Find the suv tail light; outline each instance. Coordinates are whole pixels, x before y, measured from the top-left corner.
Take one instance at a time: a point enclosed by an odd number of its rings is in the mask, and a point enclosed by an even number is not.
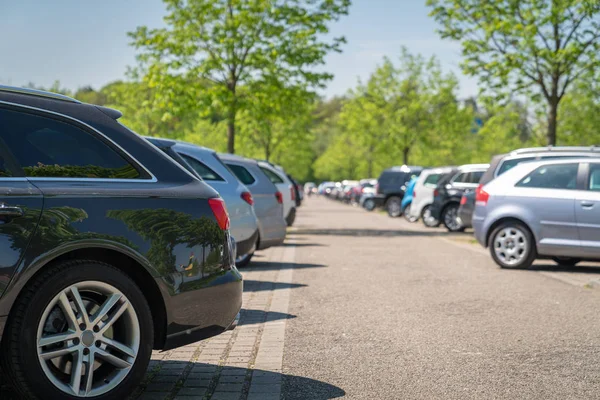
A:
[[[434,197],[437,197],[439,195],[439,191],[436,189],[434,189],[433,194]]]
[[[254,203],[253,198],[250,192],[244,192],[241,194],[241,198],[245,201],[250,205],[253,205]]]
[[[283,196],[281,192],[277,191],[275,194],[276,199],[279,204],[283,204]]]
[[[466,196],[463,195],[461,198],[460,203],[460,205],[462,205],[466,204],[467,200]]]
[[[214,214],[218,224],[221,229],[225,230],[229,229],[230,223],[229,215],[228,215],[225,203],[223,199],[219,198],[209,198],[208,201],[210,207]]]
[[[295,201],[296,199],[296,195],[295,190],[293,184],[291,187],[290,185],[290,189],[291,197],[292,201]]]
[[[476,204],[486,206],[489,199],[489,193],[488,193],[483,190],[483,186],[481,183],[477,188],[475,194],[476,192],[476,198],[475,196]]]

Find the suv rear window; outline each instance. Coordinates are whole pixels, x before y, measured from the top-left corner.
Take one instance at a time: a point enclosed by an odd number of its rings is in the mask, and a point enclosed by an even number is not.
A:
[[[255,179],[249,171],[244,167],[239,165],[226,163],[226,164],[242,183],[246,185],[250,185],[254,183],[256,181]]]
[[[199,161],[194,158],[181,153],[178,153],[194,170],[203,180],[212,181],[224,181],[224,179],[214,171],[203,163]]]
[[[273,184],[279,184],[284,183],[283,179],[275,173],[268,169],[269,168],[260,167],[260,168],[265,174]]]
[[[424,185],[428,186],[435,187],[441,176],[441,174],[430,174],[432,175],[428,175],[424,182]]]
[[[542,188],[553,189],[576,189],[578,167],[578,163],[572,164],[565,164],[547,165],[539,167],[516,184],[517,187]]]
[[[27,113],[5,110],[0,110],[0,118],[2,122],[1,137],[7,145],[14,157],[28,177],[93,178],[128,179],[140,178],[140,173],[133,166],[101,139],[71,124],[53,119]]]

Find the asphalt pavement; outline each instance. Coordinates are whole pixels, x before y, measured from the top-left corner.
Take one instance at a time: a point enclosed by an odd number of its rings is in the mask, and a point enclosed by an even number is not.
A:
[[[297,243],[292,281],[299,286],[292,289],[288,313],[296,317],[287,321],[283,363],[284,378],[283,399],[326,399],[335,398],[360,399],[583,399],[600,398],[600,320],[597,316],[600,290],[584,283],[600,278],[598,265],[577,268],[574,273],[554,266],[552,262],[537,263],[534,271],[503,271],[491,261],[488,253],[473,242],[469,234],[450,235],[442,229],[429,229],[375,212],[370,212],[322,198],[309,198],[300,209],[296,225],[289,236]],[[570,275],[585,278],[571,280]]]

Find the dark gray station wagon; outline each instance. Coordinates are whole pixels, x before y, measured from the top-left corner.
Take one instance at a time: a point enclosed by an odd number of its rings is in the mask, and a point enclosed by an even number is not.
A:
[[[100,399],[126,399],[143,378],[153,349],[168,349],[216,335],[235,325],[242,301],[242,279],[234,264],[233,246],[229,234],[229,219],[224,202],[212,188],[186,171],[152,145],[117,122],[119,111],[82,103],[64,96],[31,90],[0,86],[0,332],[2,369],[20,394],[27,399],[71,399],[85,397]]]

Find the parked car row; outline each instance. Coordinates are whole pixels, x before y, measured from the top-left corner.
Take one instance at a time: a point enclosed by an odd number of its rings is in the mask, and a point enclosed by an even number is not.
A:
[[[489,164],[471,164],[454,167],[425,168],[417,166],[400,166],[387,169],[380,175],[374,193],[365,193],[358,203],[370,211],[378,207],[386,210],[390,217],[404,216],[409,222],[420,220],[429,228],[443,224],[449,232],[458,232],[473,227],[475,237],[482,246],[490,249],[491,258],[502,268],[527,268],[538,258],[552,259],[559,264],[572,266],[583,260],[600,260],[600,149],[595,147],[546,147],[518,149],[507,154],[494,156]],[[319,186],[319,193],[338,199],[335,191],[341,184],[328,182]]]
[[[202,147],[166,139],[143,138],[117,121],[123,114],[113,109],[82,103],[67,96],[30,89],[0,86],[0,361],[3,373],[24,399],[128,398],[145,376],[152,350],[167,350],[219,334],[236,326],[242,302],[242,277],[236,266],[248,265],[255,250],[283,243],[287,226],[294,222],[296,209],[300,204],[299,187],[281,168],[267,162],[223,154]]]

